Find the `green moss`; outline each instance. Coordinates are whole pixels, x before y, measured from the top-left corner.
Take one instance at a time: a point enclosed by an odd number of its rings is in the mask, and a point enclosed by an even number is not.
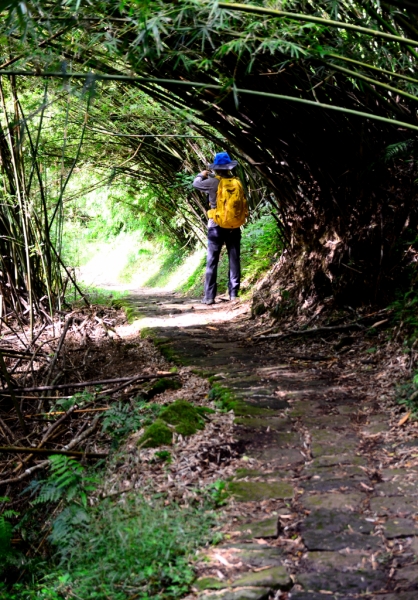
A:
[[[163,420],[157,419],[154,423],[147,427],[142,437],[139,440],[137,444],[144,448],[155,447],[163,445],[172,445],[172,431]]]
[[[175,426],[176,432],[184,436],[191,435],[204,428],[204,421],[197,408],[190,403],[184,400],[177,400],[161,412],[160,418],[170,424]]]
[[[150,399],[161,393],[165,392],[167,390],[176,390],[181,388],[182,386],[181,382],[177,379],[165,378],[160,378],[154,382],[146,393],[146,398]]]
[[[252,416],[277,417],[277,412],[271,409],[259,407],[250,404],[242,401],[238,401],[233,409],[235,414],[237,417]]]
[[[223,589],[227,587],[227,583],[213,577],[203,577],[196,580],[193,585],[199,591],[203,591],[209,589],[213,589],[217,590],[219,589]]]
[[[211,390],[209,391],[208,398],[213,401],[221,408],[228,410],[234,410],[238,403],[239,402],[235,395],[232,391],[221,385],[217,383],[213,383]]]
[[[180,359],[179,358],[176,354],[170,343],[167,343],[165,339],[162,343],[156,344],[157,345],[159,350],[166,360],[181,363]],[[155,344],[155,339],[154,342]]]
[[[152,329],[148,327],[145,327],[141,329],[140,334],[140,338],[142,339],[146,339],[151,337],[152,333]]]
[[[203,416],[206,414],[212,414],[216,412],[215,410],[208,407],[202,407],[198,406],[200,407],[196,407],[197,412]]]
[[[214,382],[208,396],[209,399],[214,401],[219,407],[228,411],[233,410],[236,416],[277,416],[277,412],[272,410],[251,405],[237,398],[234,392],[223,386],[218,383]]]

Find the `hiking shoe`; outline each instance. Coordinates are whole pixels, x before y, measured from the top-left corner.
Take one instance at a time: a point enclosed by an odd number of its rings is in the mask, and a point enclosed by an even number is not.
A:
[[[238,296],[236,295],[231,295],[230,297],[230,301],[234,301],[238,299]]]
[[[215,303],[215,300],[213,299],[209,299],[203,298],[201,302],[204,304],[209,305],[211,305]]]

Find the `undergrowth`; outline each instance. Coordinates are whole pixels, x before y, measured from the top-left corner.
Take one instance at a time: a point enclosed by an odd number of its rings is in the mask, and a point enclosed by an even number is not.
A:
[[[410,410],[412,414],[416,419],[418,416],[418,372],[416,372],[410,381],[404,383],[398,386],[398,392],[397,397],[399,404],[404,405],[409,412]]]
[[[51,457],[50,473],[46,479],[34,482],[25,490],[32,498],[29,510],[20,522],[13,526],[12,519],[17,516],[13,511],[5,511],[0,518],[0,572],[4,581],[0,585],[0,600],[62,600],[66,598],[81,598],[85,600],[125,600],[132,597],[153,600],[180,598],[187,592],[194,578],[193,557],[200,546],[219,540],[219,535],[215,530],[216,516],[213,510],[227,500],[221,483],[211,486],[199,494],[193,505],[180,506],[160,495],[145,498],[139,493],[113,498],[99,498],[94,492],[99,480],[98,471],[87,470],[73,458],[58,455]],[[41,517],[43,526],[38,533],[38,538],[46,532],[49,551],[47,559],[26,559],[11,547],[12,533],[16,531],[23,535],[30,522],[38,522]],[[14,566],[20,566],[20,581],[16,583],[5,583],[12,578],[10,570]],[[161,451],[155,455],[157,461],[170,462],[171,456],[168,451]],[[9,499],[0,498],[3,503]]]

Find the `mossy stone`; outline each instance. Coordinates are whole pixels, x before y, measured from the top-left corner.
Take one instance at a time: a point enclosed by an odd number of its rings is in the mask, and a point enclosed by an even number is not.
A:
[[[204,420],[195,406],[188,402],[180,399],[176,401],[166,408],[160,413],[160,418],[164,421],[174,426],[177,433],[184,436],[191,435],[204,428]]]
[[[173,435],[172,431],[163,420],[157,419],[154,423],[147,427],[142,437],[138,440],[138,445],[145,448],[156,447],[163,445],[171,445]]]
[[[240,425],[244,426],[248,428],[269,428],[273,430],[277,430],[290,429],[291,423],[287,420],[278,418],[276,414],[276,416],[267,418],[263,417],[239,417],[235,418],[234,423],[236,425]]]
[[[207,576],[209,577],[203,577],[198,579],[194,582],[193,587],[200,591],[208,590],[213,589],[217,590],[218,589],[223,589],[229,586],[228,584],[219,580],[218,578]]]
[[[284,566],[276,566],[271,568],[262,570],[262,571],[248,573],[233,582],[233,587],[258,586],[269,587],[273,589],[289,589],[292,585],[292,581]]]
[[[161,393],[165,392],[167,390],[176,390],[181,388],[182,386],[181,382],[177,379],[171,378],[160,378],[155,381],[145,395],[147,399],[150,399]]]
[[[241,537],[244,537],[248,539],[256,538],[260,538],[277,537],[278,531],[278,517],[277,516],[259,521],[254,521],[249,523],[245,523],[239,526],[238,529],[242,533]]]
[[[245,402],[240,401],[236,401],[232,407],[236,416],[238,417],[251,416],[273,417],[273,416],[277,417],[277,411],[265,408],[257,407]]]
[[[228,491],[233,494],[237,501],[247,502],[256,501],[260,501],[270,499],[289,499],[293,498],[294,491],[292,485],[284,482],[273,482],[271,483],[255,481],[240,481],[236,482],[230,482],[228,485]]]

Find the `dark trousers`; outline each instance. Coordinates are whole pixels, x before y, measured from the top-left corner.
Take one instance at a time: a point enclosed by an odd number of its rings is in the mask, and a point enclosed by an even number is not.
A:
[[[240,285],[240,245],[241,233],[240,228],[232,229],[227,229],[217,226],[208,228],[208,243],[207,262],[205,280],[205,299],[214,299],[217,292],[217,269],[220,255],[223,244],[225,244],[227,249],[229,261],[229,267],[228,288],[230,296],[237,296]]]

